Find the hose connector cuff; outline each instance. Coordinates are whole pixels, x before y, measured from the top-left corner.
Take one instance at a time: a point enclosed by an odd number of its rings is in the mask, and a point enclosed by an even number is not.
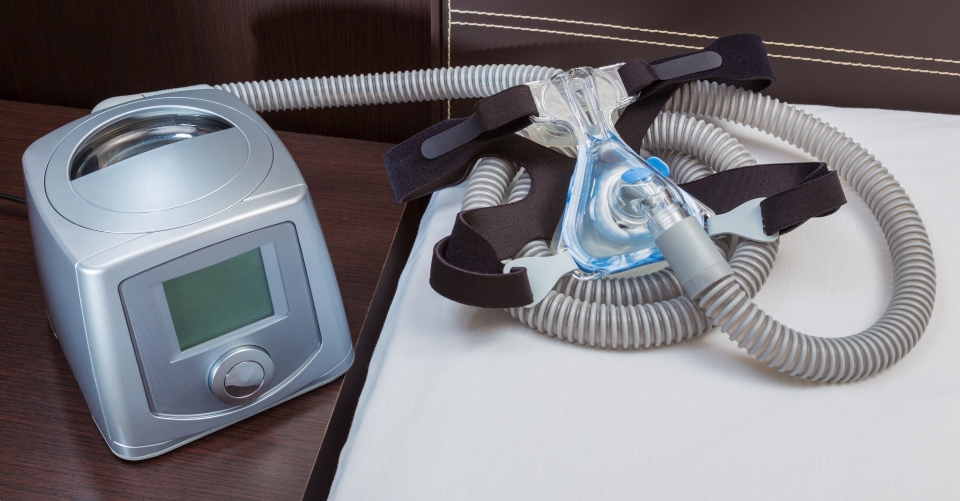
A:
[[[692,299],[699,297],[704,291],[717,282],[728,276],[733,275],[733,271],[712,240],[695,217],[688,216],[665,230],[656,240],[656,244],[680,282],[687,295]]]

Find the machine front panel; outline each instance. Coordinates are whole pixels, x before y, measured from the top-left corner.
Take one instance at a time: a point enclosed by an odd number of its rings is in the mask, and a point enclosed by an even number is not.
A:
[[[250,378],[260,376],[263,385],[253,397],[257,398],[278,388],[320,348],[321,337],[295,228],[292,223],[284,223],[241,235],[184,255],[122,281],[120,291],[152,413],[159,415],[185,416],[227,412],[254,400],[232,399],[223,387],[258,390]],[[237,350],[255,354],[254,359],[235,354]],[[221,366],[225,357],[229,366]]]

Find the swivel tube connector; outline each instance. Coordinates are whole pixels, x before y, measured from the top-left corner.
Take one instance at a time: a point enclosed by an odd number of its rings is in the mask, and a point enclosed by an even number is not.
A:
[[[656,244],[664,256],[688,296],[692,299],[696,298],[712,285],[733,274],[733,270],[721,254],[712,240],[707,234],[696,218],[689,216],[665,230],[656,240]]]
[[[688,296],[694,299],[712,285],[726,277],[732,275],[733,271],[697,218],[688,215],[666,183],[649,170],[640,168],[627,171],[621,177],[621,182],[616,201],[623,224],[644,222],[655,239],[655,243],[674,272]]]

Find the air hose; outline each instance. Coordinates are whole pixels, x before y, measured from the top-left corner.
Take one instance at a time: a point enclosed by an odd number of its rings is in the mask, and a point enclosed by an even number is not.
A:
[[[826,163],[859,193],[871,208],[887,240],[893,266],[893,292],[886,310],[879,320],[863,332],[839,338],[824,338],[800,333],[775,320],[751,302],[771,271],[779,242],[765,243],[723,237],[716,241],[735,273],[707,289],[699,298],[687,298],[672,271],[665,269],[637,277],[584,281],[572,276],[560,280],[548,296],[535,307],[508,309],[512,316],[542,332],[570,342],[613,349],[644,348],[678,342],[703,333],[715,325],[755,358],[780,372],[819,382],[844,382],[866,378],[894,364],[909,352],[923,334],[934,306],[936,281],[933,253],[923,223],[908,196],[882,164],[845,134],[800,109],[764,95],[722,84],[700,81],[684,85],[674,94],[645,137],[643,147],[666,160],[677,183],[687,182],[713,173],[756,163],[744,147],[724,131],[695,117],[709,117],[748,126],[784,140]],[[488,96],[513,86],[550,77],[559,70],[535,66],[488,65],[341,77],[261,81],[215,86],[237,96],[257,112]],[[508,161],[487,157],[478,160],[469,178],[463,209],[486,207],[521,200],[530,190],[529,176]],[[538,240],[525,245],[516,258],[551,254],[548,243]]]
[[[546,79],[558,71],[550,68],[524,65],[484,65],[346,76],[273,80],[216,85],[214,88],[232,93],[257,112],[413,102],[485,97],[526,82]]]

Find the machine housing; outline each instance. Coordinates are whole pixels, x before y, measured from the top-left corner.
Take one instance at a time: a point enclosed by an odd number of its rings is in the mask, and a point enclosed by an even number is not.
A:
[[[201,87],[118,99],[34,142],[22,156],[32,237],[49,319],[99,429],[111,450],[122,459],[137,460],[159,455],[331,381],[351,367],[354,352],[334,272],[309,192],[294,161],[272,129],[251,109],[227,92]],[[239,302],[234,312],[189,313],[189,308],[209,303],[229,310],[234,300],[217,302],[208,291],[228,292],[243,300],[248,296],[229,288],[232,280],[247,280],[260,299],[247,301],[263,310],[260,314]],[[180,306],[166,305],[174,285],[207,287]],[[164,122],[184,120],[215,124],[208,132],[192,136]],[[97,170],[86,166],[100,162],[111,141],[125,142],[128,154],[118,153]],[[213,336],[203,332],[210,319],[246,322]],[[184,338],[183,317],[193,321],[202,336],[191,341]],[[227,281],[217,285],[210,276]]]

